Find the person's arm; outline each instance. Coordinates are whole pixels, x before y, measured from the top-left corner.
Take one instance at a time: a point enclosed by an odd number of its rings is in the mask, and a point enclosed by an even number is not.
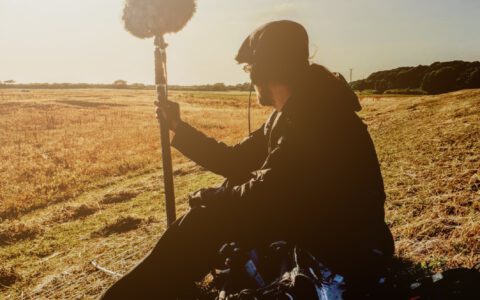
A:
[[[204,135],[204,134],[194,128],[181,120],[179,103],[169,101],[162,103],[156,101],[157,111],[157,119],[161,114],[165,119],[169,127],[175,134],[171,144],[189,158],[198,164],[213,172],[223,176],[233,182],[240,182],[248,180],[251,176],[250,172],[258,168],[265,158],[267,153],[266,139],[264,135],[264,126],[254,132],[248,137],[240,143],[234,146],[228,146]]]
[[[289,205],[283,200],[292,198],[299,190],[298,184],[303,181],[302,176],[306,175],[301,171],[304,169],[306,160],[301,156],[302,149],[297,148],[295,143],[284,141],[269,154],[263,166],[255,172],[255,176],[242,184],[231,186],[223,186],[216,188],[204,189],[197,192],[190,196],[190,202],[202,205],[215,205],[215,203],[228,202],[234,205]]]
[[[267,153],[266,139],[264,135],[263,126],[254,132],[248,137],[238,144],[233,146],[229,146],[212,138],[208,137],[185,122],[180,122],[175,130],[175,135],[172,141],[172,146],[189,158],[198,164],[211,171],[234,181],[250,178],[249,173],[254,170],[259,168],[266,157]]]

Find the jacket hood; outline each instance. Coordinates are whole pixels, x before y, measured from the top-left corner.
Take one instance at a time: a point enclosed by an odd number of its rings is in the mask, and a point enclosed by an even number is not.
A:
[[[358,112],[362,110],[358,97],[340,73],[333,73],[321,65],[311,64],[296,89],[293,96],[293,102],[300,102],[297,104],[307,110],[312,110],[318,112],[332,113],[353,112]]]

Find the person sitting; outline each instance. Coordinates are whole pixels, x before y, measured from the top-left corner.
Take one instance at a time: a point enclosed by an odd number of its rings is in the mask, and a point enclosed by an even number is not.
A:
[[[101,299],[175,299],[210,271],[222,244],[229,241],[239,241],[250,245],[278,240],[286,240],[306,248],[333,271],[345,277],[347,283],[355,284],[377,276],[387,267],[394,253],[393,238],[384,220],[384,202],[386,197],[381,172],[374,145],[366,126],[355,112],[362,110],[358,98],[341,75],[332,73],[322,66],[309,63],[309,37],[304,27],[296,22],[284,20],[269,23],[255,30],[243,43],[236,57],[237,63],[246,64],[260,104],[273,107],[274,111],[262,126],[237,145],[229,146],[205,135],[181,119],[179,105],[172,102],[158,105],[157,113],[165,118],[174,136],[171,144],[192,161],[225,178],[225,182],[219,187],[201,189],[190,196],[191,209],[168,228],[155,247],[137,266],[106,291]]]

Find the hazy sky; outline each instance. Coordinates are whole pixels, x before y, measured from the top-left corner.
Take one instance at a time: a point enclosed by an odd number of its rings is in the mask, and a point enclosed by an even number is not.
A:
[[[457,59],[468,60],[480,60],[480,0],[474,0],[296,0],[198,0],[198,13],[184,30],[176,35],[167,37],[169,44],[169,75],[171,84],[235,83],[248,81],[248,77],[233,59],[242,41],[253,29],[267,21],[279,19],[291,19],[303,23],[310,33],[312,54],[316,53],[314,61],[347,75],[349,68],[354,68],[354,79],[364,78],[374,71],[407,65],[428,64],[433,62]],[[121,19],[123,0],[0,0],[0,81],[11,79],[21,82],[92,82],[110,83],[117,79],[123,79],[129,82],[153,83],[152,41],[134,38],[124,31]]]

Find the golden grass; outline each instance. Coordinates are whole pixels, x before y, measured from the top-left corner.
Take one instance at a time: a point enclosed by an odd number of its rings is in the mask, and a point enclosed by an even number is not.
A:
[[[0,261],[4,262],[0,274],[0,283],[10,287],[0,291],[6,299],[26,298],[41,299],[93,298],[116,279],[95,269],[89,261],[94,260],[116,272],[124,272],[149,250],[164,229],[164,211],[158,129],[153,112],[153,92],[121,90],[41,90],[26,92],[15,90],[0,90],[0,237],[8,241],[0,246]],[[388,197],[386,206],[387,218],[395,237],[398,255],[407,258],[428,271],[457,266],[472,266],[480,260],[480,91],[472,90],[437,96],[394,98],[364,98],[361,116],[368,124],[378,150]],[[173,92],[172,99],[181,103],[184,119],[208,134],[229,143],[241,140],[246,134],[246,93]],[[199,188],[219,183],[221,179],[196,166],[173,150],[176,195],[180,213],[187,209],[186,195]],[[254,129],[266,118],[270,110],[254,106]]]
[[[423,264],[427,268],[435,269],[459,266],[472,266],[480,262],[480,193],[475,179],[480,175],[480,90],[470,90],[435,96],[400,98],[388,98],[377,101],[367,99],[363,102],[365,109],[362,115],[370,126],[370,130],[374,139],[382,166],[388,198],[386,206],[387,218],[396,240],[397,254]]]
[[[0,185],[2,189],[0,196],[0,220],[19,216],[26,212],[70,199],[95,185],[101,184],[105,179],[134,172],[146,172],[160,167],[159,154],[158,131],[152,108],[153,92],[131,91],[44,91],[26,92],[3,90],[0,94],[0,125],[2,134],[0,138],[0,159],[3,163],[0,168]],[[240,124],[244,123],[243,112],[235,109],[245,103],[239,104],[234,93],[211,98],[211,94],[200,94],[196,103],[191,103],[189,94],[173,93],[173,99],[186,100],[184,104],[185,119],[191,120],[204,131],[232,141],[246,134],[246,123],[242,129]],[[174,157],[176,164],[185,160],[175,152]],[[229,121],[219,123],[219,118]]]

